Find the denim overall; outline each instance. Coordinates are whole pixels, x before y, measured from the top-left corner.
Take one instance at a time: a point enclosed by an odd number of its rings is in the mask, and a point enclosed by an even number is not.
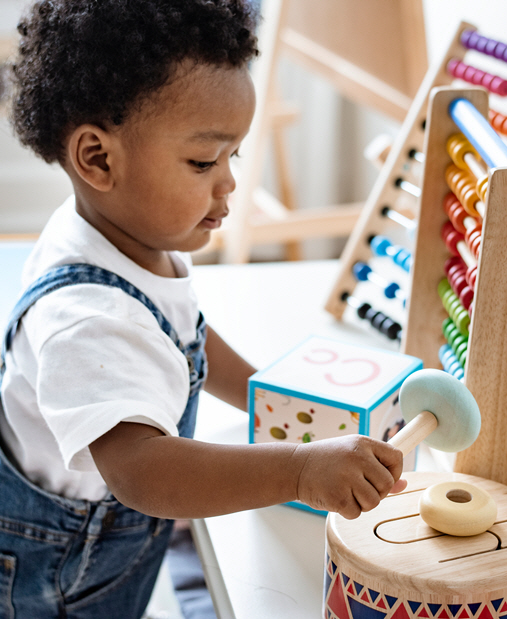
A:
[[[17,468],[4,447],[0,454],[0,619],[140,619],[148,602],[168,543],[173,521],[149,517],[122,505],[110,494],[100,501],[72,500],[45,491],[29,481]],[[190,388],[188,403],[178,426],[180,436],[193,437],[199,393],[206,377],[207,365],[204,351],[205,323],[201,313],[197,328],[197,339],[184,348],[170,323],[142,292],[127,281],[113,273],[88,264],[73,264],[54,269],[39,279],[27,289],[15,307],[8,324],[2,352],[2,376],[5,354],[9,348],[23,314],[41,297],[63,286],[87,283],[118,287],[145,305],[155,317],[163,330],[186,356],[189,364]]]

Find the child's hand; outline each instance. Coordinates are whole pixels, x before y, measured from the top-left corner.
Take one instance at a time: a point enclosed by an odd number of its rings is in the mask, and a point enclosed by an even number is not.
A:
[[[362,511],[369,511],[374,508],[391,492],[401,492],[406,486],[406,481],[399,479],[402,472],[403,458],[401,451],[386,443],[359,435],[350,435],[339,438],[322,440],[297,446],[297,456],[305,458],[298,481],[298,499],[314,508],[340,513],[346,519],[353,519],[359,516]]]

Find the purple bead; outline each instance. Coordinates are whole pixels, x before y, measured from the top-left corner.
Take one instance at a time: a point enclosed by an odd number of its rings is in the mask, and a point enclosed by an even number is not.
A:
[[[496,48],[499,43],[498,42],[491,39],[489,39],[484,49],[484,53],[490,56],[495,56],[495,52]]]
[[[462,32],[461,39],[461,43],[464,47],[469,48],[470,48],[470,44],[469,43],[471,35],[475,32],[472,30],[465,30]]]
[[[478,36],[478,39],[475,48],[478,52],[483,53],[486,46],[489,40],[486,37],[482,36]]]
[[[498,42],[496,47],[495,48],[494,54],[495,58],[502,60],[504,59],[504,54],[506,53],[507,49],[507,45],[501,42]]]

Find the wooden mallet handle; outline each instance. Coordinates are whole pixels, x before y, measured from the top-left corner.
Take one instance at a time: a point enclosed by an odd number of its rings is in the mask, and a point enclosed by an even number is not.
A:
[[[401,450],[404,456],[411,452],[414,448],[432,433],[438,427],[438,421],[434,414],[428,411],[422,411],[389,440],[389,444]]]

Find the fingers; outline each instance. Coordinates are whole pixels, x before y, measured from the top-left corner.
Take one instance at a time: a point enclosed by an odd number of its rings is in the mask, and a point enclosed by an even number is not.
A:
[[[391,489],[389,493],[393,494],[401,492],[406,489],[406,488],[408,484],[407,480],[399,478],[398,482],[397,480]]]
[[[374,454],[377,460],[376,466],[372,466],[365,470],[364,474],[365,480],[365,484],[358,484],[354,489],[354,495],[358,503],[361,507],[362,511],[369,511],[377,506],[388,494],[401,492],[406,488],[407,484],[406,480],[399,479],[403,469],[403,457],[401,452],[390,445],[383,443],[374,443]]]
[[[400,450],[397,449],[388,443],[377,441],[374,450],[376,456],[379,461],[391,474],[394,482],[398,481],[403,471],[403,455]]]

